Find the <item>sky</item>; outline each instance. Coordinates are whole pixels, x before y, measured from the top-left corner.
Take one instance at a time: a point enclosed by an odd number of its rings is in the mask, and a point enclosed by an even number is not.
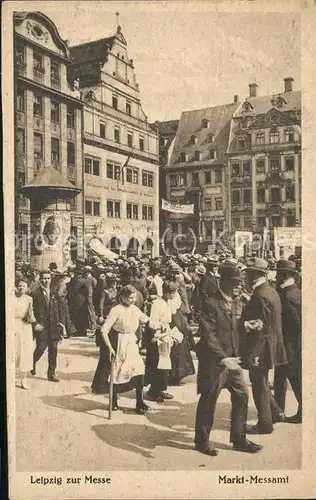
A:
[[[34,2],[31,10],[39,10],[49,16],[56,25],[62,38],[69,40],[70,45],[90,41],[111,35],[116,31],[116,12],[119,12],[119,23],[128,44],[128,56],[133,59],[143,108],[150,122],[178,119],[183,111],[213,106],[232,102],[234,95],[239,95],[240,100],[244,100],[248,94],[248,85],[254,81],[258,84],[258,96],[282,92],[284,87],[283,78],[290,76],[294,78],[294,89],[300,89],[300,18],[298,12],[286,12],[225,11],[217,9],[212,2],[159,3],[159,11],[155,2]]]

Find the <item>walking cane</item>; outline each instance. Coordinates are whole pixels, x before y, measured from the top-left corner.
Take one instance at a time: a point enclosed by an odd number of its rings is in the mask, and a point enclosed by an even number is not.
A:
[[[113,398],[114,374],[114,370],[115,356],[112,355],[111,358],[110,363],[111,361],[110,381],[109,396],[109,406],[108,419],[111,419],[112,417]]]

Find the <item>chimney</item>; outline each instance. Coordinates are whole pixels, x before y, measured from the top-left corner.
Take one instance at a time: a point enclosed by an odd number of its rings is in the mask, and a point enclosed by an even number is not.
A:
[[[288,78],[284,78],[284,92],[291,92],[293,89],[293,83],[291,83],[295,80],[291,77],[286,77]]]
[[[238,103],[239,99],[239,96],[238,95],[234,95],[234,103]]]
[[[249,97],[257,97],[257,91],[258,85],[256,83],[252,83],[250,84],[249,85]]]

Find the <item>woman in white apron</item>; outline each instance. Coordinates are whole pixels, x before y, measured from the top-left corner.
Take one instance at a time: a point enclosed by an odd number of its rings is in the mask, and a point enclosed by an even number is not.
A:
[[[24,389],[28,389],[27,378],[27,373],[32,368],[33,362],[33,352],[34,348],[33,343],[33,338],[32,325],[35,321],[33,310],[33,298],[26,294],[28,287],[27,282],[20,278],[17,283],[15,298],[15,339],[16,361],[16,370],[20,377],[19,385]]]
[[[143,397],[144,375],[145,370],[144,363],[139,353],[136,333],[140,325],[147,323],[150,319],[141,310],[134,305],[136,298],[136,289],[130,285],[126,285],[120,292],[121,303],[113,307],[110,311],[101,329],[101,336],[104,343],[104,347],[103,354],[106,367],[105,374],[105,384],[109,386],[109,378],[111,367],[111,357],[115,357],[114,374],[113,410],[118,410],[117,394],[136,388],[136,412],[141,414],[145,413],[151,409],[145,404]]]

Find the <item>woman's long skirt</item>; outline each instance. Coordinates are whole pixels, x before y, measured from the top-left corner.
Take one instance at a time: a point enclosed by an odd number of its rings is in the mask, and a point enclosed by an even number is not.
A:
[[[178,385],[183,378],[194,374],[195,370],[190,350],[192,349],[192,336],[187,319],[179,308],[176,313],[172,317],[171,327],[177,327],[184,337],[180,344],[174,344],[171,349],[171,363],[172,367],[169,374],[169,385]]]

